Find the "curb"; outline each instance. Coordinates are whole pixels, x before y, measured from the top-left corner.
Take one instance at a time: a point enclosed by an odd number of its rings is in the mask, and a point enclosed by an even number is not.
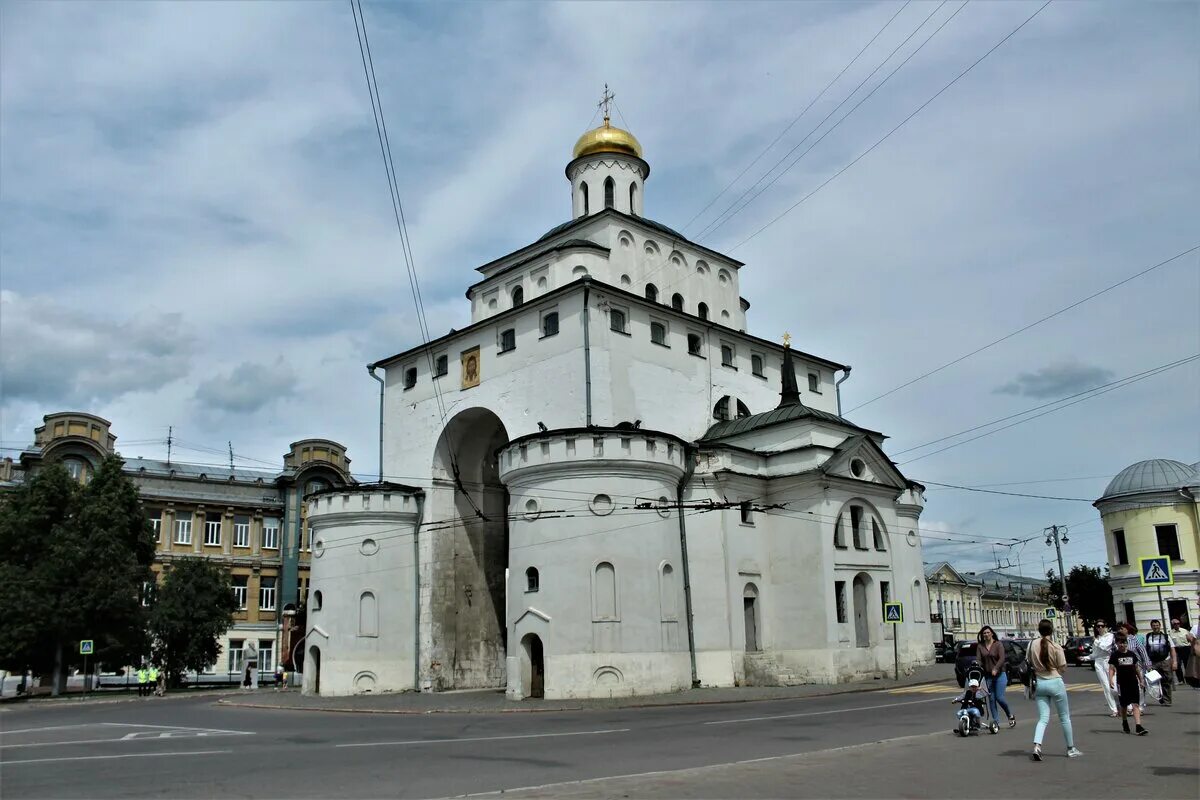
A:
[[[227,699],[218,699],[215,704],[231,707],[286,711],[404,715],[465,714],[483,715],[525,713],[549,713],[579,711],[617,711],[629,709],[669,708],[794,700],[836,696],[848,694],[879,692],[944,684],[943,680],[930,680],[917,683],[886,687],[874,687],[769,698],[721,699],[656,703],[636,703],[612,707],[573,706],[552,708],[444,709],[389,709],[285,705],[245,702]]]
[[[220,697],[234,693],[220,690],[205,691],[201,690],[189,693],[176,691],[168,693],[161,697],[138,697],[134,696],[108,697],[97,695],[90,697],[75,695],[57,698],[20,699],[16,698],[6,698],[0,705],[0,713],[10,710],[68,707],[80,707],[85,706],[170,700],[177,700],[193,698],[210,699]]]

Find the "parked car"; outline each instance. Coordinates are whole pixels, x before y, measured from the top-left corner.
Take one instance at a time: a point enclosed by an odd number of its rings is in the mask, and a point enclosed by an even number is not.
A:
[[[952,663],[954,659],[954,641],[953,637],[947,634],[941,641],[934,641],[934,657],[935,663]]]
[[[1090,636],[1068,638],[1064,646],[1065,656],[1068,664],[1079,666],[1091,666],[1094,660],[1093,647],[1094,637]]]
[[[973,641],[959,641],[955,647],[955,676],[959,686],[964,686],[966,671],[972,664],[977,662],[977,643]],[[1013,640],[1000,640],[1006,654],[1006,671],[1010,685],[1019,682],[1018,667],[1025,659],[1025,649]]]

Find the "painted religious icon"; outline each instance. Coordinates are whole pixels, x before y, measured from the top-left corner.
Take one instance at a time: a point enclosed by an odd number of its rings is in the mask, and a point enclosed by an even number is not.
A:
[[[472,388],[479,385],[480,379],[480,347],[475,347],[461,353],[461,367],[462,371],[461,386],[462,389]]]

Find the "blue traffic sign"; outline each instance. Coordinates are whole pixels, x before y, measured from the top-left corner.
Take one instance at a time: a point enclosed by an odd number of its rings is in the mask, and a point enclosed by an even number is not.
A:
[[[1169,556],[1158,556],[1139,559],[1141,586],[1169,586],[1174,585],[1172,570]]]
[[[884,619],[885,623],[894,624],[899,624],[903,622],[903,610],[902,603],[893,603],[889,602],[884,604]]]
[[[79,651],[81,655],[91,655],[94,651],[94,640],[81,640],[79,644]]]

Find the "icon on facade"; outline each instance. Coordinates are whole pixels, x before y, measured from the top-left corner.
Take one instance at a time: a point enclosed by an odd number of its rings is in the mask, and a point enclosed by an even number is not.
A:
[[[461,358],[462,375],[461,384],[462,389],[472,388],[479,385],[480,379],[480,350],[478,346],[462,353]]]

